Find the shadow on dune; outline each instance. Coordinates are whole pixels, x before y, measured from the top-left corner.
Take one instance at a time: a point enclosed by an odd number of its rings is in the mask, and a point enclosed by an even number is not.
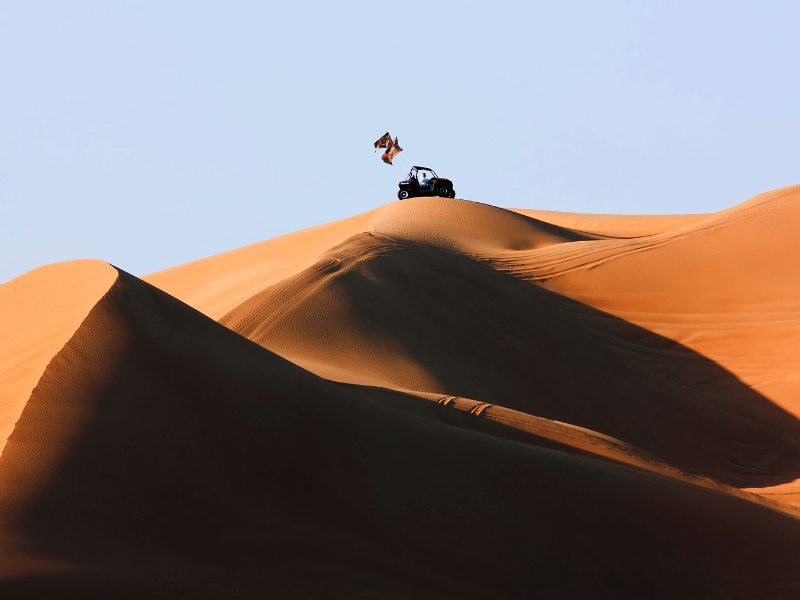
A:
[[[636,445],[687,472],[704,475],[738,487],[769,486],[800,477],[800,421],[748,387],[720,365],[682,345],[623,320],[494,269],[470,257],[447,250],[363,234],[332,250],[318,265],[281,284],[265,290],[221,319],[223,324],[289,359],[332,365],[342,372],[365,373],[372,380],[410,389],[466,397],[589,428]],[[398,379],[398,365],[412,363],[411,373]]]
[[[383,494],[379,480],[364,463],[360,443],[372,447],[372,460],[380,461],[382,449],[363,440],[363,410],[344,411],[339,388],[258,347],[156,289],[122,272],[109,294],[96,305],[70,342],[52,361],[28,403],[0,459],[0,536],[5,546],[0,571],[8,574],[12,549],[55,564],[50,574],[0,577],[0,590],[16,597],[189,597],[196,598],[311,597],[418,597],[421,589],[433,596],[489,597],[484,585],[492,575],[460,582],[466,570],[457,564],[464,556],[445,560],[442,567],[447,576],[421,570],[413,555],[402,565],[395,560],[404,553],[391,547],[392,539],[369,539],[376,519],[394,528],[375,497],[364,515],[364,499]],[[450,538],[443,535],[430,552],[441,551]],[[474,540],[487,543],[488,530]],[[379,411],[374,425],[380,429],[382,420]]]
[[[0,539],[4,540],[3,568],[14,552],[56,565],[38,575],[24,569],[0,582],[0,589],[16,597],[407,598],[584,598],[588,597],[727,598],[740,594],[796,592],[798,521],[759,505],[629,468],[452,427],[416,408],[422,401],[395,392],[360,389],[323,380],[275,356],[156,289],[123,273],[106,297],[98,303],[65,348],[53,359],[28,403],[0,460]]]

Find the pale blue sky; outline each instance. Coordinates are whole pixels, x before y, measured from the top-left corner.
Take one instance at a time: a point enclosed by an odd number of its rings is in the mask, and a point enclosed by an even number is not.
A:
[[[531,2],[405,1],[325,2],[0,0],[0,282],[45,263],[84,257],[101,258],[139,275],[299,229],[362,212],[395,199],[396,183],[413,163],[425,165],[454,180],[458,196],[501,206],[589,212],[677,213],[715,211],[772,188],[800,182],[800,5],[795,2],[620,2]],[[370,145],[387,128],[405,149],[392,168],[382,164]]]

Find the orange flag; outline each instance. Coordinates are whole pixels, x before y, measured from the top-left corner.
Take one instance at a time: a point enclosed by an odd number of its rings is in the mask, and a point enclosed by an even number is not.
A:
[[[393,165],[392,160],[397,154],[403,150],[399,145],[397,136],[393,141],[388,131],[379,138],[374,144],[375,149],[384,148],[386,149],[381,158],[386,164]]]

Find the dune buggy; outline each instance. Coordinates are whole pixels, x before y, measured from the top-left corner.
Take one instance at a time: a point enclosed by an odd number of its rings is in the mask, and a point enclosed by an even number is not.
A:
[[[452,198],[455,197],[455,193],[452,181],[448,179],[439,177],[432,169],[420,166],[413,166],[409,173],[407,178],[399,183],[398,199],[402,200],[413,197],[420,196],[436,196]]]

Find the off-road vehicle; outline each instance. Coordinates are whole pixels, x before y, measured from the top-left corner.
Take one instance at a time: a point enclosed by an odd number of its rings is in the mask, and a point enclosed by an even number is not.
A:
[[[413,166],[411,169],[407,178],[399,183],[398,199],[403,200],[411,197],[422,196],[436,196],[452,198],[456,196],[453,187],[453,183],[448,179],[438,177],[432,169],[420,166]]]

